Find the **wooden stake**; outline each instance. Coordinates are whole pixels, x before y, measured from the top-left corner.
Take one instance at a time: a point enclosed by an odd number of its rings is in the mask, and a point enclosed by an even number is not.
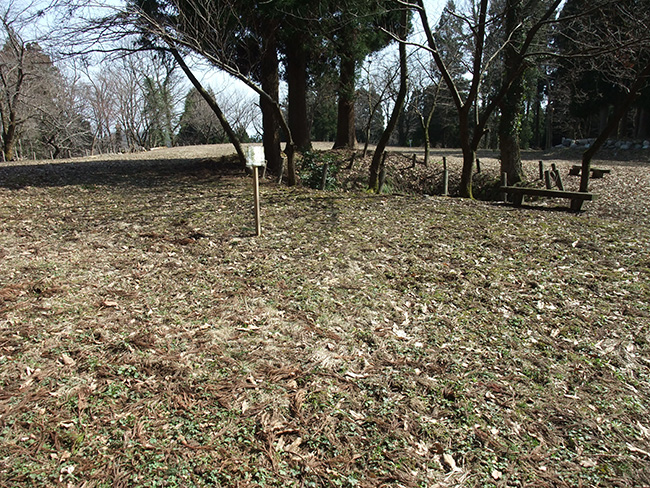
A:
[[[325,190],[327,181],[328,171],[328,163],[324,163],[320,187],[320,190]]]
[[[547,189],[551,189],[552,187],[551,179],[551,175],[549,170],[545,170],[544,174],[545,184]]]
[[[477,173],[481,173],[481,167],[479,157],[478,159],[477,157],[476,162]]]
[[[545,168],[544,170],[544,165],[543,161],[540,160],[539,163],[539,179],[543,181],[544,179],[544,174]]]
[[[447,160],[445,156],[443,156],[443,192],[443,196],[448,196],[448,177]]]
[[[256,232],[256,236],[260,236],[261,234],[260,204],[259,191],[259,170],[258,166],[253,166],[254,186],[254,200],[255,214]]]

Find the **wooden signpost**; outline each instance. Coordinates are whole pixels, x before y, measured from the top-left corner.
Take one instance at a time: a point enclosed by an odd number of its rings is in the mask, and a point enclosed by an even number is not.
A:
[[[254,207],[256,230],[256,236],[261,236],[260,204],[259,189],[259,167],[265,167],[266,164],[264,156],[264,148],[261,146],[251,146],[246,149],[246,154],[247,166],[252,169],[253,173],[254,187]]]

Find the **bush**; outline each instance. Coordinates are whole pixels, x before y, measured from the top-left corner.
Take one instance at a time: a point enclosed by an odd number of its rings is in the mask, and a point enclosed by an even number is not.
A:
[[[325,183],[324,190],[334,190],[338,188],[337,176],[340,169],[340,161],[336,154],[325,151],[306,151],[302,156],[300,171],[300,177],[303,184],[311,188],[317,189],[321,188],[324,167],[326,163],[328,167],[328,172]]]

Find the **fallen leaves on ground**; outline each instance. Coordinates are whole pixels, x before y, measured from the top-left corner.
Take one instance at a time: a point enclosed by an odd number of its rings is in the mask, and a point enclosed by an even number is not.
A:
[[[38,164],[0,170],[0,484],[11,486],[513,486],[639,486],[650,483],[649,389],[650,241],[644,190],[632,184],[648,167],[628,162],[596,184],[606,207],[591,204],[579,215],[539,208],[514,209],[502,204],[409,194],[375,196],[362,192],[322,192],[278,186],[269,180],[262,183],[262,236],[254,238],[251,180],[231,166],[206,159],[140,159],[134,162]],[[536,160],[526,170],[534,174]]]

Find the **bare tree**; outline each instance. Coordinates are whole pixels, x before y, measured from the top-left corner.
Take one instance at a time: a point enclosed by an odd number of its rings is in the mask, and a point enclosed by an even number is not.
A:
[[[486,42],[489,24],[495,20],[489,16],[489,0],[475,0],[469,13],[450,12],[451,15],[459,19],[465,24],[468,35],[469,58],[467,60],[467,74],[471,79],[468,91],[464,93],[460,91],[456,80],[453,76],[450,68],[443,56],[428,19],[428,13],[422,0],[416,0],[415,3],[400,2],[414,9],[418,13],[425,32],[427,42],[425,48],[432,56],[451,95],[457,110],[460,136],[460,143],[463,154],[463,164],[460,187],[460,195],[464,197],[472,197],[472,176],[477,149],[486,132],[487,122],[511,88],[514,81],[520,75],[519,71],[513,71],[503,78],[499,86],[495,89],[493,97],[479,109],[479,98],[481,86],[485,73],[490,64],[500,52],[503,46],[497,49],[492,57],[486,56]],[[561,4],[563,0],[552,0],[544,11],[533,19],[524,34],[515,56],[521,71],[525,69],[527,57],[539,30],[551,20]]]
[[[357,123],[361,122],[361,126],[365,137],[363,152],[363,157],[366,156],[371,138],[373,126],[382,113],[382,107],[387,101],[390,96],[392,87],[399,75],[399,71],[393,69],[395,60],[391,57],[382,54],[375,56],[371,55],[366,63],[362,66],[361,70],[363,74],[362,83],[358,91],[358,96],[361,95],[362,99],[357,98],[357,104],[362,106],[362,110],[357,112]]]
[[[227,142],[228,138],[223,129],[223,125],[218,119],[216,114],[196,88],[192,88],[188,93],[185,100],[184,109],[181,119],[177,142],[181,145],[202,144]],[[243,142],[248,138],[248,130],[254,130],[259,110],[253,101],[242,97],[233,97],[221,92],[215,93],[211,88],[207,88],[210,97],[217,101],[218,105],[223,108],[224,114],[228,114],[229,124]]]
[[[439,72],[433,66],[427,65],[425,60],[420,55],[420,50],[411,57],[412,61],[410,72],[412,84],[412,94],[410,102],[409,109],[417,115],[420,126],[423,132],[424,152],[424,165],[427,166],[430,159],[430,132],[431,122],[437,106],[442,84],[440,78],[436,76]]]
[[[110,144],[112,136],[112,128],[116,126],[118,108],[117,101],[114,95],[116,91],[115,83],[118,81],[115,78],[115,71],[106,69],[100,71],[91,75],[86,69],[84,73],[86,78],[85,87],[85,96],[87,103],[88,118],[91,122],[92,133],[91,154],[96,152],[111,151],[113,148],[105,146],[106,141]]]
[[[399,90],[396,97],[394,106],[386,128],[382,134],[378,142],[374,152],[370,168],[369,188],[374,191],[379,191],[379,175],[383,158],[383,154],[391,136],[397,124],[398,118],[402,111],[407,93],[408,71],[406,46],[404,42],[399,42],[399,64],[400,68],[399,83]],[[402,9],[401,30],[399,33],[402,39],[406,39],[408,32],[408,10]]]
[[[182,27],[193,24],[184,15],[174,16],[165,15],[181,6],[172,0],[163,6],[163,2],[150,3],[133,1],[124,6],[76,0],[60,0],[56,3],[69,18],[59,33],[60,44],[67,46],[66,54],[70,56],[90,56],[97,54],[120,59],[147,52],[163,58],[173,57],[177,64],[185,73],[216,113],[222,111],[184,61],[184,54],[197,53],[205,59],[214,67],[220,68],[215,59],[201,54],[200,38],[213,30],[201,23],[217,12],[232,12],[232,5],[218,5],[202,0],[182,4],[189,10],[204,2],[208,9],[207,17],[199,16],[192,32],[184,32]],[[170,121],[177,122],[177,114],[171,114],[164,108],[173,106],[167,98],[165,83],[166,76],[147,79],[148,73],[143,76],[132,76],[139,68],[129,63],[127,79],[118,89],[121,101],[131,101],[119,111],[121,119],[117,126],[122,134],[118,139],[128,139],[128,145],[148,146],[147,136],[154,127],[149,126],[148,121],[137,117],[136,113],[141,105],[140,94],[133,82],[144,83],[145,92],[155,89],[156,94],[154,106],[161,104],[157,109],[164,123],[163,132],[169,132]],[[237,152],[241,163],[245,164],[245,156],[235,132],[228,128],[226,117],[219,117]],[[216,43],[221,41],[226,42],[222,36],[215,35],[209,38]],[[151,97],[146,96],[144,102],[152,108]],[[217,26],[221,29],[220,18],[212,17]],[[229,33],[229,26],[223,29]]]
[[[52,76],[49,82],[50,91],[44,95],[37,108],[38,116],[39,133],[42,143],[47,145],[51,151],[51,157],[56,159],[61,156],[69,156],[82,155],[91,144],[92,138],[91,126],[87,118],[87,103],[85,96],[86,92],[80,80],[80,76],[74,69],[70,69],[68,75],[55,70],[51,72]]]
[[[245,164],[245,156],[239,138],[226,118],[222,110],[220,105],[209,91],[205,89],[185,62],[179,51],[174,48],[170,48],[172,54],[181,68],[192,83],[197,91],[211,109],[225,132],[235,148],[241,164]]]
[[[142,81],[140,71],[137,65],[137,60],[130,56],[116,60],[112,68],[116,71],[112,73],[113,79],[112,86],[114,90],[113,96],[116,103],[116,116],[114,134],[110,142],[113,151],[120,151],[127,148],[132,149],[147,147],[147,131],[149,123],[145,116],[145,95],[142,89]]]
[[[12,160],[15,156],[15,148],[21,126],[38,114],[35,108],[39,104],[33,100],[43,93],[42,85],[47,75],[47,71],[52,66],[51,59],[43,52],[36,39],[29,40],[23,37],[21,30],[31,22],[35,21],[39,14],[32,14],[29,8],[15,12],[10,6],[0,13],[1,35],[4,41],[0,51],[0,121],[2,141],[2,153],[5,160]]]

